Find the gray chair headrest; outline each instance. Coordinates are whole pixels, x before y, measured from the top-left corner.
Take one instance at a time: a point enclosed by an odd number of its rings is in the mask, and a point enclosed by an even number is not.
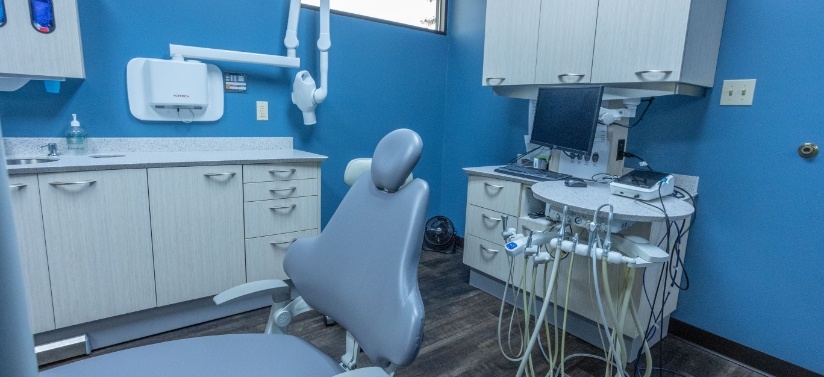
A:
[[[421,157],[423,143],[419,135],[410,129],[398,129],[386,135],[378,144],[373,155],[371,169],[372,180],[376,187],[387,192],[397,192],[404,183]]]

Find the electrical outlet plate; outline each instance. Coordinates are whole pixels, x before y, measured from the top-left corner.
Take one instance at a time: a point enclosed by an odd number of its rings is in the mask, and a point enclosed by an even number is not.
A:
[[[721,95],[720,105],[725,106],[750,106],[752,105],[756,81],[755,79],[748,79],[746,80],[724,80]]]
[[[268,121],[269,116],[268,113],[268,101],[257,101],[256,104],[256,117],[258,121]]]

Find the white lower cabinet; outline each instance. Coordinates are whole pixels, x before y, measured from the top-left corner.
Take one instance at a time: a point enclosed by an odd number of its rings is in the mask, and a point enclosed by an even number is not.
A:
[[[39,183],[55,320],[58,328],[155,307],[156,303],[146,170],[142,169],[39,174]]]
[[[320,227],[320,173],[319,162],[175,167],[13,175],[9,177],[13,214],[21,250],[33,333],[39,333],[115,316],[210,296],[247,281],[276,278],[287,279],[282,266],[284,254],[293,240],[318,234]]]
[[[42,218],[37,175],[19,175],[10,177],[9,182],[13,217],[20,250],[29,305],[30,323],[33,332],[37,333],[55,329],[46,245]]]
[[[148,169],[150,208],[158,307],[213,295],[245,282],[242,169],[241,165],[209,166],[158,168]]]

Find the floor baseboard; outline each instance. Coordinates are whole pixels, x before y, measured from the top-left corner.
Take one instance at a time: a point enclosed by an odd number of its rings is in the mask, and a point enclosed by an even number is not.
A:
[[[674,318],[670,318],[669,333],[681,338],[718,354],[743,363],[769,374],[777,376],[816,377],[822,377],[822,375],[767,354],[722,337],[691,325]]]

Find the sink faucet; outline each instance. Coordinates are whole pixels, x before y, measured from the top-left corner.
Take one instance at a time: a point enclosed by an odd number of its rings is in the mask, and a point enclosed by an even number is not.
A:
[[[48,148],[48,156],[58,156],[57,148],[57,144],[55,143],[47,143],[49,144],[38,147],[41,149],[44,148]]]

